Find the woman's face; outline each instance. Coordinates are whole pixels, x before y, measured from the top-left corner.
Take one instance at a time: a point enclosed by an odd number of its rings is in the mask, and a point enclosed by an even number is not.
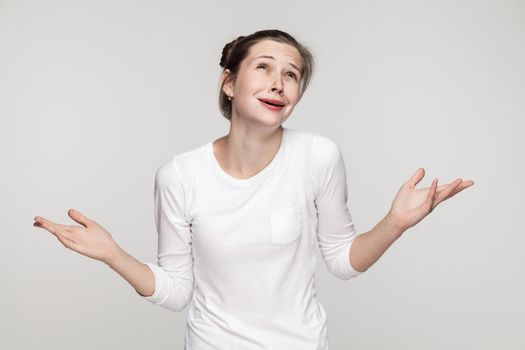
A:
[[[286,120],[293,110],[299,99],[302,59],[298,50],[290,45],[269,40],[263,40],[252,46],[247,56],[242,62],[236,79],[234,83],[225,84],[224,89],[225,93],[232,96],[232,119],[236,118],[269,126],[281,125]],[[272,106],[260,101],[264,99],[272,99],[283,105],[282,107]]]

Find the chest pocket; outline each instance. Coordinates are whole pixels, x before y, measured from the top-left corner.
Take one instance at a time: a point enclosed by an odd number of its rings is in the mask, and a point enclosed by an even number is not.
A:
[[[271,229],[271,241],[272,245],[285,245],[293,242],[298,239],[302,231],[301,211],[301,204],[289,208],[271,213],[270,215]]]

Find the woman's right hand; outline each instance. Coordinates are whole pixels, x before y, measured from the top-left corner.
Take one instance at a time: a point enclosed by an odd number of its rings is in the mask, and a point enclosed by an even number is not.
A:
[[[109,232],[96,222],[88,218],[81,213],[71,208],[67,214],[75,221],[83,226],[62,225],[53,222],[42,217],[35,216],[33,226],[43,228],[55,235],[58,239],[65,247],[75,251],[87,257],[107,263],[117,255],[120,250],[120,248],[113,239]]]

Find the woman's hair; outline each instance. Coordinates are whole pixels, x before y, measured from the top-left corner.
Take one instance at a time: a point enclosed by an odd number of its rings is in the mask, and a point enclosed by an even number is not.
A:
[[[223,73],[227,68],[232,73],[220,84],[219,97],[219,105],[221,112],[225,118],[231,121],[232,107],[231,101],[223,91],[223,87],[226,82],[231,79],[235,79],[238,73],[241,64],[248,54],[251,47],[262,40],[272,40],[281,43],[288,44],[296,48],[299,52],[303,61],[301,75],[300,94],[299,99],[302,97],[310,82],[314,67],[314,58],[308,47],[300,43],[289,34],[279,30],[263,30],[255,32],[247,36],[239,36],[234,40],[225,45],[222,51],[222,56],[220,61],[220,65],[223,69]]]

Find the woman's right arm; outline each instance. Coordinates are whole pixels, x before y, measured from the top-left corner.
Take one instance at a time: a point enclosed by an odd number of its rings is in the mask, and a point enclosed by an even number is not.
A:
[[[43,228],[55,235],[64,246],[81,254],[88,257],[105,263],[118,273],[132,285],[139,294],[145,297],[151,296],[155,290],[155,284],[154,275],[151,270],[147,265],[140,262],[123,250],[113,239],[110,233],[99,224],[74,209],[69,209],[68,215],[83,226],[62,225],[39,216],[35,217],[34,227]]]
[[[155,277],[150,267],[146,264],[139,261],[122,249],[119,249],[112,258],[105,262],[112,269],[120,275],[135,289],[137,293],[144,297],[151,297],[155,291]]]
[[[191,300],[193,295],[194,283],[191,226],[186,213],[185,198],[185,187],[182,183],[182,179],[173,161],[169,161],[158,169],[155,179],[154,202],[155,221],[158,234],[158,264],[148,263],[142,263],[131,256],[118,246],[109,233],[100,225],[77,211],[72,209],[68,211],[70,217],[83,226],[61,225],[41,217],[36,216],[34,226],[44,228],[55,235],[64,246],[81,254],[105,263],[129,282],[140,296],[152,303],[174,311],[181,311]]]

